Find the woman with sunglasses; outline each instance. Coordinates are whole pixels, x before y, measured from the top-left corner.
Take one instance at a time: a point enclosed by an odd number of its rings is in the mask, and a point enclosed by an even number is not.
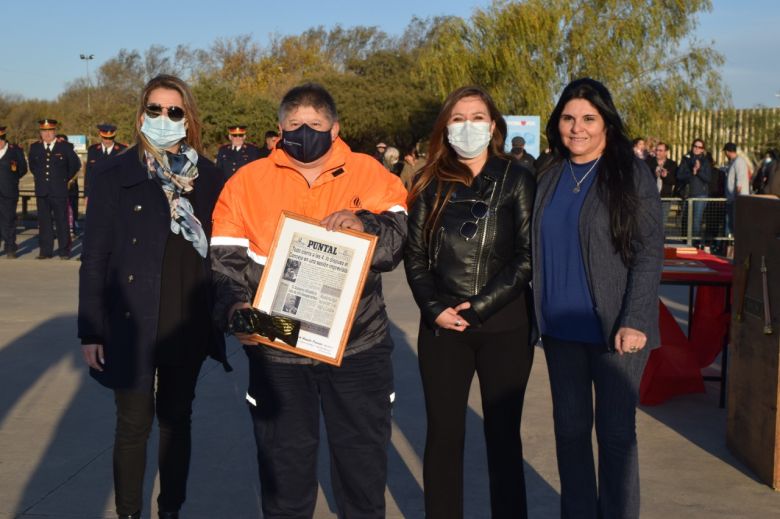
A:
[[[561,518],[626,519],[639,517],[639,483],[635,419],[639,382],[651,348],[659,346],[658,289],[663,259],[663,233],[660,200],[655,180],[645,163],[635,156],[609,92],[601,83],[587,78],[573,81],[564,90],[546,125],[547,137],[553,157],[539,173],[532,231],[534,308],[543,343],[551,385],[556,446],[561,485]],[[595,471],[591,438],[594,419],[594,393],[596,434],[598,439],[598,485]]]
[[[190,453],[190,425],[195,386],[201,365],[207,354],[225,363],[224,336],[212,325],[208,242],[211,231],[211,214],[224,182],[223,174],[201,155],[201,124],[190,88],[181,79],[163,74],[149,81],[143,90],[136,118],[136,146],[107,162],[105,169],[97,173],[92,185],[80,275],[78,326],[83,355],[92,375],[98,382],[114,391],[117,415],[113,461],[117,513],[120,518],[139,518],[141,514],[147,439],[156,413],[160,430],[159,449],[160,494],[157,500],[160,518],[175,519],[185,499]]]
[[[677,173],[677,179],[687,192],[687,200],[705,198],[710,196],[710,185],[714,178],[717,179],[711,160],[707,152],[705,143],[701,138],[697,138],[692,141],[690,152],[682,157]],[[707,203],[703,201],[686,201],[684,211],[688,214],[688,204],[693,203],[693,213],[692,232],[697,244],[702,240],[702,221]]]
[[[481,392],[489,472],[492,518],[525,518],[527,514],[520,425],[524,396],[533,356],[529,325],[528,284],[531,276],[530,219],[535,187],[534,177],[503,152],[507,126],[489,95],[480,87],[459,88],[447,97],[433,128],[428,159],[411,188],[407,246],[405,252],[406,276],[421,313],[418,340],[418,356],[426,403],[427,431],[423,470],[426,518],[463,518],[463,457],[467,400],[474,373],[478,374]]]

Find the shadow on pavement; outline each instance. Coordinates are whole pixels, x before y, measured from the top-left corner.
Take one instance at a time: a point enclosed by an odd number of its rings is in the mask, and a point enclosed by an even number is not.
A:
[[[757,477],[728,450],[726,443],[727,410],[718,408],[719,383],[705,383],[707,394],[694,394],[675,397],[657,406],[640,406],[640,410],[663,424],[701,449],[736,469],[754,481],[763,484]]]
[[[425,405],[415,346],[411,345],[403,331],[391,321],[389,329],[395,344],[394,359],[396,390],[395,422],[413,447],[421,467],[426,433]],[[485,517],[489,512],[489,490],[487,468],[487,457],[484,440],[482,418],[470,405],[466,415],[466,445],[464,459],[464,517]],[[391,448],[390,457],[391,466],[388,487],[404,517],[424,517],[423,490],[398,452]],[[551,503],[558,503],[559,494],[537,471],[526,462],[525,473],[529,510],[537,508],[548,509]],[[421,482],[423,475],[417,474]]]
[[[84,517],[104,517],[106,502],[112,491],[111,477],[104,477],[93,481],[88,496],[67,494],[62,491],[83,472],[112,445],[112,422],[106,420],[102,413],[93,414],[95,407],[95,389],[84,368],[75,337],[75,314],[48,320],[0,349],[0,374],[5,389],[0,396],[0,422],[11,430],[18,428],[22,433],[29,427],[39,428],[42,424],[51,429],[50,435],[35,429],[36,438],[46,439],[47,444],[41,448],[40,458],[24,485],[18,496],[14,514],[40,513],[52,503],[79,502],[78,508]],[[69,371],[78,370],[82,372],[75,380],[75,387],[59,392],[59,386],[46,378],[59,379],[59,373],[64,370]],[[5,455],[27,462],[26,452],[12,452],[19,448],[31,448],[31,438],[27,437],[3,448]],[[28,407],[23,420],[7,421],[17,405]],[[56,506],[49,512],[56,513],[71,509],[69,505],[58,511]],[[52,416],[50,421],[42,412],[58,413],[59,417]]]

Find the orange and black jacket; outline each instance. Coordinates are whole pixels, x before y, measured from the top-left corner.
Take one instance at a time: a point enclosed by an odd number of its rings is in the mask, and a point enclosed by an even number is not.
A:
[[[252,162],[238,170],[227,183],[220,196],[213,214],[213,231],[210,248],[216,295],[215,319],[222,329],[226,328],[229,309],[237,302],[252,302],[268,255],[281,213],[285,210],[319,220],[339,210],[350,209],[360,218],[366,232],[379,237],[345,352],[346,356],[368,349],[381,341],[387,333],[387,317],[383,301],[380,274],[394,269],[402,259],[407,227],[406,192],[400,180],[370,156],[354,152],[338,138],[329,154],[324,171],[310,186],[282,149],[274,149],[268,157]],[[313,360],[271,348],[260,348],[260,352],[272,361],[307,364]]]

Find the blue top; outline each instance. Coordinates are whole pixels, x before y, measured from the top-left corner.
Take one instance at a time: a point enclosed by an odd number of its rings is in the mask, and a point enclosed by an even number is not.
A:
[[[605,342],[585,271],[579,232],[579,218],[583,203],[598,173],[598,167],[594,168],[587,177],[583,178],[596,161],[577,165],[566,161],[554,193],[543,212],[540,232],[542,260],[542,270],[540,326],[541,333],[566,341],[601,344]],[[572,174],[581,181],[579,193],[574,192],[576,184]]]

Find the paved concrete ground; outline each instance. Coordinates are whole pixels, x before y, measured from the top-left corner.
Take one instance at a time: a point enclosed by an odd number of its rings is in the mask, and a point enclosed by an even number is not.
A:
[[[22,257],[13,261],[0,258],[0,519],[17,518],[97,519],[113,517],[111,454],[114,412],[111,393],[87,377],[76,339],[77,280],[79,261],[33,260],[37,253],[33,231],[26,231],[20,240]],[[643,496],[642,518],[755,518],[778,517],[780,496],[759,481],[725,449],[725,411],[717,408],[717,385],[708,383],[707,393],[677,398],[661,406],[640,409],[638,415]],[[253,439],[244,400],[246,368],[241,350],[231,341],[230,353],[235,372],[226,373],[210,360],[201,373],[194,413],[194,449],[188,497],[182,516],[193,519],[247,519],[260,517]],[[385,290],[396,346],[394,357],[397,395],[387,491],[388,518],[422,518],[421,458],[425,432],[424,410],[415,349],[418,315],[400,270],[385,277]],[[558,517],[559,486],[553,445],[550,399],[543,353],[537,349],[526,401],[522,431],[525,449],[530,515],[537,519]],[[478,391],[474,386],[467,419],[465,518],[489,518],[485,458]],[[316,518],[336,518],[330,494],[326,452],[321,450],[321,491]],[[156,441],[149,443],[145,515],[154,512]],[[665,292],[673,300],[682,301],[682,292]]]

